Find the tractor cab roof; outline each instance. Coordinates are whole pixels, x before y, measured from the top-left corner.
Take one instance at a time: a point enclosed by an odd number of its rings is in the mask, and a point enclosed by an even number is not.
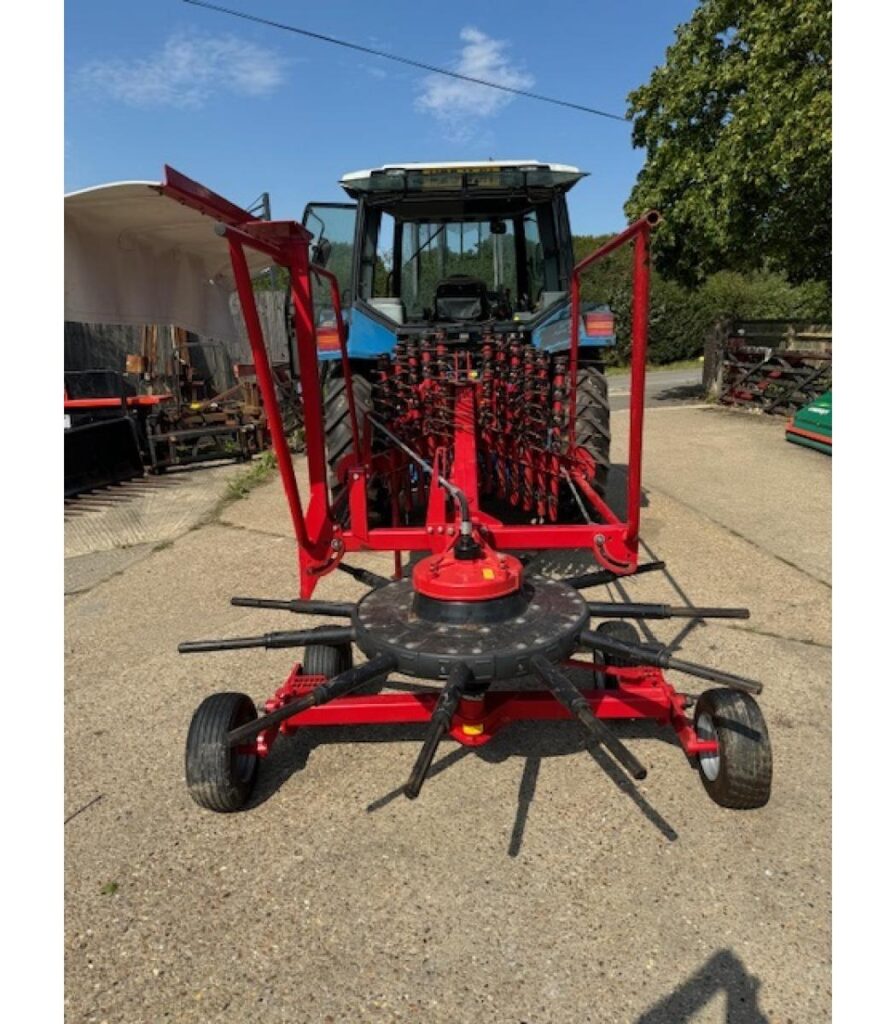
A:
[[[357,171],[345,174],[339,183],[353,199],[363,198],[368,205],[389,206],[401,215],[407,215],[422,206],[439,205],[469,208],[471,202],[478,206],[496,200],[501,202],[514,201],[514,205],[543,201],[558,193],[565,193],[587,173],[569,165],[541,163],[533,160],[389,164],[380,168]]]

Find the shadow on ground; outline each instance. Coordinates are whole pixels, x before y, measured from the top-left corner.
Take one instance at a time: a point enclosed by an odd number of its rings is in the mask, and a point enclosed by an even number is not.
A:
[[[769,1024],[769,1018],[759,1010],[757,997],[760,984],[759,980],[748,973],[742,961],[728,948],[718,952],[671,994],[661,1000],[638,1018],[636,1024],[684,1024],[696,1016],[720,991],[726,996],[726,1024]]]
[[[427,775],[425,786],[466,757],[475,756],[487,764],[499,764],[511,758],[522,761],[515,820],[507,851],[509,857],[517,857],[522,847],[529,810],[535,794],[541,762],[544,758],[574,755],[585,749],[600,768],[668,842],[678,839],[678,832],[604,750],[579,732],[574,722],[518,722],[507,726],[482,747],[455,746],[434,762]],[[295,774],[303,770],[315,749],[329,744],[388,743],[401,742],[422,743],[425,733],[424,725],[342,727],[301,730],[288,739],[281,738],[261,766],[256,788],[246,809],[249,813],[272,797]],[[675,736],[650,720],[618,723],[614,731],[622,739],[651,739],[678,745]],[[397,799],[404,799],[402,779],[396,786],[375,799],[365,809],[374,814]],[[409,773],[414,759],[411,755],[407,768]]]
[[[660,391],[652,395],[652,401],[663,402],[701,401],[705,400],[706,394],[704,387],[701,382],[697,384],[690,384],[673,387]]]

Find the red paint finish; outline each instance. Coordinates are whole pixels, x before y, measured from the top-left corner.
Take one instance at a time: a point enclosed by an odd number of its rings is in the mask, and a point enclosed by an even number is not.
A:
[[[596,556],[602,565],[622,575],[632,572],[637,566],[641,483],[644,397],[648,336],[649,290],[649,234],[660,221],[659,213],[651,211],[576,265],[573,271],[571,290],[571,339],[570,372],[571,387],[570,404],[571,411],[570,448],[574,450],[575,387],[578,362],[581,308],[580,302],[581,274],[595,263],[628,242],[634,241],[633,272],[630,431],[626,519],[627,524],[622,543],[617,540],[596,542]]]
[[[121,407],[124,403],[131,408],[151,407],[162,403],[171,400],[173,396],[169,394],[160,395],[141,395],[122,397],[103,397],[74,399],[64,398],[64,410],[75,410],[109,408]]]
[[[830,436],[817,433],[796,427],[792,418],[788,423],[786,429],[787,432],[799,436],[824,444],[830,448],[832,445],[832,439]]]
[[[581,691],[596,716],[603,720],[652,720],[674,730],[687,757],[718,751],[715,741],[699,741],[686,712],[686,699],[670,685],[660,670],[649,668],[617,668],[600,665],[600,672],[617,677],[618,689],[594,689]],[[268,753],[278,731],[287,734],[305,727],[381,725],[427,723],[430,719],[439,694],[431,692],[407,692],[343,697],[293,716],[259,737],[257,751],[262,757]],[[463,698],[453,719],[449,733],[456,741],[466,746],[480,746],[490,741],[501,728],[519,721],[559,721],[571,719],[569,713],[548,691],[487,691],[481,699]],[[267,711],[272,711],[317,685],[323,677],[304,677],[298,664],[283,685],[265,706]],[[591,663],[572,659],[566,665],[591,672],[596,670]]]
[[[519,560],[508,554],[501,554],[486,546],[482,546],[482,556],[472,559],[458,559],[453,546],[444,552],[421,559],[414,565],[412,576],[413,587],[417,592],[438,600],[453,601],[481,601],[503,597],[519,591],[523,575],[523,567]]]
[[[275,386],[255,301],[250,274],[241,242],[236,236],[228,236],[232,265],[238,293],[244,316],[256,370],[256,374],[264,405],[270,434],[277,459],[297,541],[301,548],[307,546],[309,539],[295,475],[292,469],[291,454],[283,427]],[[289,473],[283,471],[288,465]]]

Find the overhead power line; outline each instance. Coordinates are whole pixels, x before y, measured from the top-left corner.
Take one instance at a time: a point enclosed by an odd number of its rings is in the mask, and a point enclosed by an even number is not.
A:
[[[539,94],[474,77],[330,36],[246,13],[199,0],[183,0],[188,4],[222,13],[248,21],[257,23],[371,55],[438,74],[535,100],[572,109],[613,120],[625,122],[625,117],[580,104]]]

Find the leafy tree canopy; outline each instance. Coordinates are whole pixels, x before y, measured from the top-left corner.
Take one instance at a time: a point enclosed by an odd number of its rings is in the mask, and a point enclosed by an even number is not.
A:
[[[765,269],[780,271],[793,281],[830,280],[831,218],[831,16],[829,0],[701,0],[691,20],[678,28],[664,65],[656,69],[647,84],[630,93],[628,115],[633,121],[633,145],[646,149],[646,162],[625,208],[631,218],[652,207],[661,210],[666,221],[654,239],[659,270],[686,284],[694,284],[715,271]]]
[[[780,274],[765,270],[747,272],[719,271],[711,275],[696,289],[656,274],[652,275],[650,292],[649,360],[657,365],[702,355],[707,332],[718,320],[739,319],[781,319],[823,324],[831,322],[830,293],[827,283],[819,281],[796,284],[789,282]],[[627,365],[630,352],[632,252],[624,247],[593,266],[584,274],[582,295],[585,301],[609,305],[616,317],[617,347],[607,352],[608,361]],[[576,260],[583,258],[612,237],[574,237]]]

